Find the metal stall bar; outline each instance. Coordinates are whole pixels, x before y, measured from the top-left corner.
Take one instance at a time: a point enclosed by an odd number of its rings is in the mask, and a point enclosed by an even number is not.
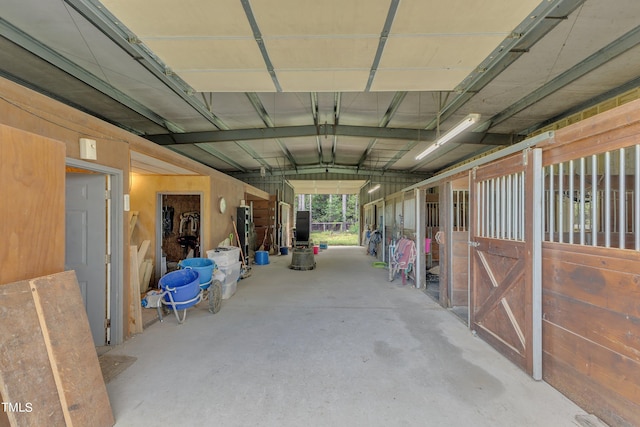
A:
[[[482,215],[482,237],[488,237],[488,202],[489,198],[488,193],[488,182],[483,180],[482,185],[482,210],[483,214]]]
[[[599,193],[598,188],[598,160],[597,155],[593,154],[591,158],[592,168],[592,180],[591,203],[591,219],[592,241],[592,246],[598,246],[598,235],[599,225],[601,221],[598,215],[598,198]]]
[[[490,228],[490,237],[496,238],[496,228],[497,230],[496,221],[496,182],[495,178],[490,180],[491,186],[491,196],[490,207],[491,211],[490,224],[489,222]]]
[[[476,220],[476,227],[475,229],[478,236],[484,237],[484,205],[483,201],[484,193],[484,183],[477,183],[476,186],[477,193],[476,194],[477,212],[478,212]]]
[[[549,206],[548,210],[549,214],[549,241],[552,242],[554,241],[554,237],[555,229],[554,231],[555,223],[555,200],[556,200],[554,188],[555,187],[554,182],[555,181],[554,174],[554,165],[549,165]]]
[[[564,238],[563,234],[564,230],[564,193],[563,189],[564,185],[564,163],[560,163],[558,166],[558,193],[559,197],[558,204],[558,242],[562,243],[564,242]]]
[[[525,239],[525,231],[526,226],[525,221],[525,192],[526,188],[525,183],[525,173],[524,170],[521,174],[520,187],[521,185],[520,202],[521,206],[519,220],[520,218],[520,236],[522,241],[526,240]]]
[[[456,196],[456,207],[455,211],[456,219],[456,231],[460,231],[460,207],[461,209],[460,202],[460,192],[459,190],[455,190]]]
[[[476,223],[474,229],[475,233],[479,236],[483,236],[482,221],[483,223],[482,216],[482,185],[479,183],[476,184],[476,190],[475,195],[476,199],[471,203],[476,206],[477,212],[476,218]],[[472,220],[473,216],[472,214],[469,220]],[[470,235],[470,240],[472,237]]]
[[[507,197],[506,204],[506,211],[509,217],[507,218],[506,225],[506,238],[510,240],[512,239],[512,227],[513,223],[512,206],[512,175],[507,176],[506,189],[506,193]]]
[[[494,237],[499,239],[501,235],[501,205],[500,182],[500,177],[494,178],[495,184],[495,222]]]
[[[468,221],[468,217],[469,195],[469,191],[464,189],[463,194],[463,209],[462,218],[463,230],[468,230],[467,221]]]
[[[611,224],[611,187],[610,164],[611,157],[610,152],[606,152],[604,160],[604,176],[605,181],[604,200],[604,219],[605,225],[604,229],[605,239],[605,247],[610,247],[611,241],[610,242]]]
[[[514,239],[517,240],[522,240],[522,237],[520,233],[521,213],[520,205],[523,194],[522,193],[522,187],[521,176],[518,174],[513,174],[516,179],[516,186],[513,216],[514,214],[514,228],[515,232]]]
[[[585,159],[583,156],[580,160],[580,191],[579,189],[580,199],[579,219],[580,225],[580,244],[583,245],[585,244],[585,221],[586,217],[585,212],[585,200],[586,196],[585,187]]]
[[[623,250],[626,246],[626,233],[627,229],[626,224],[626,193],[625,172],[626,174],[625,165],[625,154],[626,150],[624,148],[620,148],[619,153],[619,213],[618,211],[619,223],[618,230],[619,236],[619,248]]]
[[[500,177],[500,205],[501,209],[500,232],[500,238],[506,238],[506,231],[505,233],[506,226],[505,221],[507,216],[506,205],[506,177]]]
[[[574,160],[569,160],[569,174],[568,178],[569,190],[569,204],[570,208],[568,213],[569,219],[569,243],[572,244],[574,243],[575,220],[574,209],[575,192],[574,189]]]

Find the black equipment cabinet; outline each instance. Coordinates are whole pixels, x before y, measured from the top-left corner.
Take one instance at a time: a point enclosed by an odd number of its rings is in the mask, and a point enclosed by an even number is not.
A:
[[[239,242],[238,242],[243,254],[244,258],[244,264],[249,266],[249,243],[250,221],[251,221],[250,214],[250,206],[241,206],[237,208],[237,217],[236,217]]]

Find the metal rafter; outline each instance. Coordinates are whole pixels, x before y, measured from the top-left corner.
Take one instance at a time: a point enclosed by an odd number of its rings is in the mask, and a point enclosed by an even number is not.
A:
[[[372,138],[424,141],[433,140],[436,136],[436,132],[421,129],[377,127],[344,125],[323,124],[318,126],[309,125],[267,128],[257,128],[192,132],[173,134],[145,135],[146,138],[161,145],[226,142],[233,141],[244,141],[266,139],[333,135]],[[504,145],[512,140],[512,135],[472,132],[468,132],[461,139],[463,143],[467,143],[491,145]]]
[[[148,51],[145,47],[129,40],[136,40],[135,35],[127,31],[117,19],[105,8],[96,4],[89,0],[63,0],[68,4],[116,44],[133,58],[206,119],[219,129],[225,129],[224,125],[217,116],[210,111],[198,98],[194,90],[185,82],[173,73],[154,55]]]
[[[254,38],[258,46],[261,53],[267,69],[271,77],[275,87],[278,92],[282,92],[282,89],[280,85],[272,63],[270,59],[260,30],[252,10],[249,0],[241,0],[242,5],[252,30]]]
[[[561,114],[557,115],[520,132],[521,135],[526,136],[549,125],[562,120],[575,114],[595,106],[605,101],[616,97],[640,86],[640,77],[631,80],[622,85],[592,98],[565,111]]]
[[[591,55],[587,58],[564,72],[536,90],[524,97],[501,112],[495,115],[490,119],[491,127],[498,125],[523,110],[533,105],[548,96],[556,92],[583,76],[605,64],[609,61],[632,48],[636,47],[640,42],[640,25]]]
[[[369,92],[377,71],[382,54],[394,20],[400,0],[392,0],[389,9],[380,37],[378,46],[370,72],[367,83],[365,88],[365,92]]]
[[[335,124],[334,131],[338,127],[339,123],[340,112],[341,104],[341,92],[336,92],[334,96],[334,126]],[[337,147],[337,136],[334,132],[333,136],[332,153],[331,164],[335,164],[336,153]]]
[[[316,131],[316,142],[319,156],[318,163],[322,165],[323,157],[323,151],[319,134],[320,136],[319,114],[319,110],[318,97],[317,92],[311,92],[310,94],[311,110],[313,119],[314,127]],[[311,136],[310,134],[305,136]]]
[[[555,27],[564,19],[587,0],[554,0],[541,3],[519,27],[482,63],[453,91],[458,95],[440,111],[440,119],[441,123],[454,114],[484,87],[492,81]],[[435,128],[438,122],[438,117],[434,117],[425,128],[430,130]]]
[[[395,94],[386,112],[382,118],[379,123],[379,127],[387,127],[394,115],[406,96],[408,92],[406,91],[400,91]],[[358,168],[361,168],[374,147],[378,140],[377,138],[373,138],[369,143],[358,162]]]
[[[262,120],[265,125],[270,128],[274,128],[275,126],[273,122],[261,101],[259,97],[256,93],[251,92],[246,94],[250,102]],[[276,142],[289,161],[292,166],[296,169],[297,168],[297,164],[292,154],[283,142],[279,138],[275,138]]]
[[[226,155],[222,153],[217,149],[213,148],[206,144],[193,144],[195,146],[211,155],[216,157],[233,167],[246,173],[247,169],[242,166]]]
[[[7,39],[79,80],[158,125],[174,132],[181,127],[167,120],[140,103],[71,61],[65,57],[59,54],[14,26],[0,17],[0,34]]]
[[[208,147],[204,144],[192,144],[194,145],[178,146],[169,146],[166,147],[178,153],[205,165],[215,169],[215,165],[208,161],[210,157],[215,157],[224,162],[237,169],[247,172],[247,169],[243,167],[225,155],[210,147]],[[206,153],[204,157],[202,153]]]
[[[408,174],[407,172],[393,171],[383,171],[379,169],[361,169],[359,170],[352,166],[337,165],[321,166],[310,165],[308,166],[299,166],[298,170],[286,169],[279,172],[278,175],[287,176],[293,175],[298,176],[308,174],[322,174],[331,173],[349,175],[357,175],[366,178],[371,176],[406,177],[414,178],[421,175],[428,177],[433,174]],[[239,179],[256,178],[262,177],[258,172],[248,172],[246,173],[230,173],[230,175]]]

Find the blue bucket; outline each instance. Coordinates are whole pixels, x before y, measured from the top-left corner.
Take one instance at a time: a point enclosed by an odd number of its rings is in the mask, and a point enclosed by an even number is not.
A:
[[[199,281],[201,285],[206,284],[208,285],[201,288],[205,289],[209,287],[209,282],[211,281],[212,273],[215,267],[215,262],[207,258],[189,258],[183,260],[179,262],[179,267],[183,269],[192,269],[198,273],[199,277]]]
[[[288,247],[281,247],[280,250],[281,255],[288,255]]]
[[[255,261],[256,265],[265,265],[269,264],[269,255],[267,251],[256,251],[255,254]]]
[[[184,270],[178,270],[171,272],[160,278],[159,283],[163,292],[167,291],[171,293],[176,309],[186,309],[196,304],[198,300],[183,304],[177,304],[180,302],[189,301],[195,298],[200,293],[199,279],[199,275],[194,269],[186,269]],[[172,301],[167,293],[164,297],[166,302]]]

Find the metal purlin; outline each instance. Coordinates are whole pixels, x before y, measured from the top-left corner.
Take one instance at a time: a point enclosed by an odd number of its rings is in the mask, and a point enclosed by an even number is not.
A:
[[[124,28],[112,14],[99,4],[91,0],[63,0],[68,4],[138,62],[175,93],[219,129],[227,128],[221,120],[214,114],[210,112],[204,103],[199,100],[195,91],[185,82],[173,73],[154,55],[138,42],[135,36]]]
[[[365,88],[365,92],[369,92],[379,65],[382,54],[395,17],[400,0],[392,0],[389,9],[380,37],[379,42],[374,60],[370,70],[369,77]]]
[[[256,42],[262,55],[264,62],[273,82],[277,92],[282,92],[282,89],[277,77],[274,67],[267,52],[262,35],[252,10],[249,0],[240,0],[251,28]]]

